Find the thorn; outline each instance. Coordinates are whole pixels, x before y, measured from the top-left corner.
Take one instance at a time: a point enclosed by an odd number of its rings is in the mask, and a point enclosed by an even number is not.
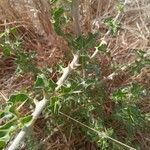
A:
[[[35,98],[34,97],[33,101],[36,106],[38,103],[39,103],[37,99]]]
[[[107,45],[107,43],[105,39],[103,38],[101,42],[101,44]]]
[[[60,65],[60,68],[63,72],[65,68],[61,66]]]
[[[75,64],[76,68],[77,67],[81,66],[81,64]]]

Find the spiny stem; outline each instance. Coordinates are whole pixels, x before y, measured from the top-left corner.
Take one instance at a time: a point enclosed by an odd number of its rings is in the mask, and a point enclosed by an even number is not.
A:
[[[35,101],[35,107],[36,105],[34,112],[32,114],[32,119],[30,123],[30,124],[27,125],[23,127],[24,128],[20,131],[11,144],[8,148],[8,150],[15,150],[19,147],[20,141],[21,143],[24,139],[28,131],[33,125],[40,115],[42,111],[46,108],[48,100],[47,101],[46,95],[47,94],[43,93],[44,97],[41,101]],[[56,89],[55,90],[55,91],[59,89],[63,84],[67,78],[70,73],[79,66],[78,62],[79,56],[78,54],[75,54],[71,63],[65,68],[63,73],[59,80],[58,80]]]

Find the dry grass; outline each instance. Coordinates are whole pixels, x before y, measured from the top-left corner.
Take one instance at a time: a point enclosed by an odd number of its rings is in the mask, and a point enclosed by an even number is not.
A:
[[[52,27],[50,21],[50,15],[49,10],[50,6],[48,2],[39,0],[39,1],[34,0],[28,3],[24,1],[20,0],[19,1],[11,0],[2,0],[0,3],[0,9],[1,13],[0,20],[0,29],[2,33],[6,28],[16,27],[18,32],[19,33],[22,40],[23,40],[22,45],[22,49],[26,51],[30,51],[34,50],[37,54],[36,61],[37,66],[40,68],[44,67],[49,66],[49,67],[54,65],[60,60],[64,57],[64,53],[68,50],[68,46],[62,38],[57,36],[53,31],[52,33]],[[0,88],[4,90],[7,94],[11,92],[14,92],[14,90],[19,90],[22,86],[21,87],[22,84],[24,88],[28,88],[25,86],[31,83],[31,75],[26,75],[23,77],[19,78],[14,75],[15,66],[13,56],[10,57],[5,60],[5,58],[2,58],[2,49],[0,49],[0,67],[1,67],[0,71],[0,75],[1,81]]]

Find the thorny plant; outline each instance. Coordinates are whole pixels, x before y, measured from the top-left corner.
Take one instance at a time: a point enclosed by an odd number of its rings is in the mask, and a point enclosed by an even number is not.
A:
[[[147,96],[148,92],[145,88],[136,81],[119,88],[108,91],[105,85],[105,79],[100,81],[101,72],[95,56],[101,54],[107,54],[107,43],[100,41],[101,35],[98,33],[90,33],[87,35],[81,34],[77,36],[77,35],[70,33],[66,33],[63,31],[63,27],[68,21],[72,21],[76,17],[66,16],[67,12],[71,10],[63,6],[60,7],[58,0],[52,0],[51,4],[53,7],[51,14],[52,14],[52,21],[55,31],[67,41],[74,56],[73,61],[64,69],[61,65],[57,66],[58,70],[58,76],[61,76],[56,83],[52,80],[48,78],[47,74],[42,70],[36,67],[32,61],[33,55],[29,53],[21,51],[19,47],[21,43],[12,41],[9,38],[10,34],[14,34],[15,28],[5,30],[5,32],[0,34],[2,51],[6,57],[12,53],[16,54],[16,61],[18,73],[29,72],[33,72],[35,75],[35,81],[31,93],[24,92],[20,92],[12,94],[6,103],[0,106],[0,147],[1,149],[6,147],[9,141],[13,140],[14,135],[21,129],[22,129],[20,141],[17,141],[19,137],[18,135],[9,149],[11,150],[16,149],[20,142],[29,131],[28,130],[34,123],[41,113],[44,118],[51,116],[51,118],[47,123],[47,127],[45,127],[49,133],[53,134],[55,126],[63,126],[74,133],[78,130],[90,141],[96,143],[97,147],[104,149],[122,149],[125,147],[129,149],[139,149],[139,146],[135,143],[133,143],[136,132],[140,130],[144,131],[148,131],[148,127],[147,125],[148,119],[147,114],[141,112],[137,104],[142,99]],[[150,65],[150,60],[147,53],[143,50],[138,50],[137,60],[129,65],[125,66],[121,71],[128,70],[131,74],[136,75],[144,68]],[[104,22],[109,27],[110,35],[111,36],[117,33],[121,25],[120,21],[109,18]],[[116,128],[113,126],[114,122],[119,123],[127,134],[120,143],[120,136]],[[110,110],[109,114],[106,114],[106,105],[107,99],[111,99],[110,103],[114,106]],[[21,110],[25,105],[28,105],[30,111],[25,114],[21,114]],[[96,53],[91,57],[88,49],[94,48],[95,48]],[[118,4],[118,12],[123,11],[123,6]],[[67,1],[68,6],[72,7],[72,1]],[[116,75],[114,71],[109,77],[113,78]],[[65,130],[65,134],[69,134]],[[15,51],[9,51],[15,49]],[[36,106],[34,111],[34,105]],[[133,148],[127,145],[135,147]]]

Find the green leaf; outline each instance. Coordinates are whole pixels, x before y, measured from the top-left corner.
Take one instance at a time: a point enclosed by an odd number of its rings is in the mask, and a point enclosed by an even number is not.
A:
[[[50,106],[53,113],[58,114],[58,112],[61,106],[59,101],[58,97],[52,97],[50,101]]]
[[[36,54],[35,52],[29,53],[30,52],[17,51],[16,58],[15,62],[17,66],[17,72],[20,73],[33,72],[34,74],[38,74],[37,73],[41,71],[35,66],[33,62],[33,58],[35,58]]]
[[[16,105],[12,105],[9,109],[9,112],[13,114],[14,117],[14,115],[17,116],[18,114],[18,112],[15,106]]]
[[[32,116],[30,115],[28,116],[26,116],[20,119],[21,124],[24,125],[30,124],[30,123],[32,120]]]
[[[57,85],[54,81],[53,83],[53,80],[49,80],[48,91],[54,91]]]
[[[119,89],[113,93],[112,97],[114,101],[118,103],[119,102],[120,102],[126,99],[127,98],[126,95],[127,93],[120,89]]]
[[[4,110],[0,110],[0,118],[4,117],[4,114],[5,116]]]
[[[121,2],[119,2],[116,7],[116,9],[120,12],[122,12],[124,9],[124,4]]]
[[[8,36],[10,33],[16,33],[17,32],[17,28],[15,27],[11,27],[13,28],[9,28],[5,29],[5,31],[1,33],[0,34],[0,38]]]
[[[8,129],[9,129],[14,125],[15,121],[13,118],[12,120],[11,120],[5,124],[1,126],[0,125],[0,130],[4,130],[5,128],[5,130]]]
[[[13,104],[26,101],[28,98],[29,97],[25,94],[21,93],[19,94],[11,95],[9,99],[9,102],[12,102]]]
[[[53,15],[54,19],[57,20],[61,17],[60,16],[64,13],[64,8],[62,7],[58,7],[60,8],[55,9]]]
[[[115,116],[117,120],[123,121],[125,125],[128,129],[128,130],[132,132],[134,128],[135,129],[138,129],[136,128],[141,127],[143,126],[145,121],[145,117],[142,114],[140,110],[137,106],[133,105],[134,106],[123,106],[119,108],[115,108],[117,109],[116,112]]]
[[[48,91],[54,91],[55,87],[57,86],[56,83],[55,84],[52,80],[48,80],[44,74],[39,74],[37,77],[36,81],[35,82],[35,86],[36,88],[40,88],[44,89]]]
[[[120,23],[119,22],[114,20],[111,18],[107,18],[104,23],[108,26],[109,30],[111,30],[111,32],[113,35],[116,34],[120,27]]]
[[[66,34],[66,40],[67,40],[70,47],[74,49],[72,50],[79,51],[83,50],[86,51],[88,49],[93,47],[96,42],[96,37],[99,35],[97,34],[88,33],[88,34],[89,35],[85,36],[82,35],[76,38],[75,38],[71,35],[70,34]]]
[[[137,50],[136,53],[138,57],[143,58],[144,58],[144,55],[146,52],[140,49],[141,50]]]
[[[11,130],[0,130],[0,148],[5,147],[5,146],[10,139],[10,134]]]
[[[80,36],[74,39],[74,38],[70,36],[68,40],[69,44],[69,46],[73,48],[75,51],[82,50],[85,44],[85,40],[83,36]]]
[[[0,138],[4,137],[5,136],[9,133],[9,130],[0,130]]]
[[[6,144],[5,140],[1,140],[1,137],[0,139],[0,148],[4,148],[6,145]]]
[[[103,41],[96,47],[95,47],[98,51],[105,52],[106,52],[107,48],[107,46]]]
[[[138,98],[142,90],[140,85],[136,83],[133,83],[131,89],[131,93],[132,93],[134,97]]]
[[[75,43],[77,48],[76,49],[76,50],[80,50],[83,49],[86,43],[85,44],[85,40],[84,36],[78,36],[80,37],[76,38]]]
[[[12,102],[8,102],[7,104],[8,105],[4,107],[6,108],[3,109],[4,114],[2,114],[2,118],[3,117],[5,116],[8,120],[8,118],[12,118],[12,117],[17,115],[17,111],[15,105],[12,104]]]
[[[52,22],[54,25],[54,29],[57,34],[61,36],[65,35],[64,34],[62,30],[61,29],[61,25],[63,24],[61,20],[61,16],[64,12],[64,8],[62,7],[58,7],[60,8],[54,9],[53,13],[52,11],[52,15],[53,19]]]
[[[41,88],[45,87],[45,85],[47,81],[45,80],[47,80],[44,74],[39,74],[41,75],[38,75],[34,85],[35,85],[36,88]]]
[[[99,34],[88,33],[88,35],[85,39],[85,44],[84,48],[87,49],[92,48],[94,45],[96,41],[96,39],[98,35]]]
[[[9,47],[3,47],[3,55],[6,56],[10,56],[11,52]]]

